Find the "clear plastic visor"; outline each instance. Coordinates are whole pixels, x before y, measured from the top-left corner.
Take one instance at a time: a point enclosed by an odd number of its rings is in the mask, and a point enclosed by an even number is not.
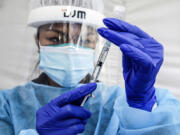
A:
[[[98,36],[97,32],[96,27],[90,26],[85,24],[75,23],[52,23],[54,24],[49,24],[41,26],[38,30],[38,34],[39,44],[42,46],[52,46],[57,47],[71,46],[77,48],[88,48],[95,49],[98,41]]]

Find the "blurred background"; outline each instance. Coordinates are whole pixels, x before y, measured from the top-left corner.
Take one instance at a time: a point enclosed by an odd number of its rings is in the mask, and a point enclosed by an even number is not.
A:
[[[180,0],[104,0],[105,6],[105,14],[109,17],[111,17],[114,8],[118,8],[120,5],[125,7],[126,10],[124,19],[128,22],[134,24],[138,26],[160,42],[164,45],[165,52],[165,56],[163,65],[159,73],[157,78],[156,87],[159,87],[169,89],[174,95],[180,99],[180,7]],[[0,66],[0,89],[9,89],[14,87],[18,85],[22,85],[27,82],[33,71],[34,66],[38,57],[36,48],[34,40],[34,34],[35,30],[27,28],[27,21],[29,10],[28,0],[0,0]],[[121,57],[121,53],[119,49],[115,46],[113,46],[110,51],[106,62],[101,75],[101,80],[110,85],[120,85],[124,87],[123,77],[122,76]]]

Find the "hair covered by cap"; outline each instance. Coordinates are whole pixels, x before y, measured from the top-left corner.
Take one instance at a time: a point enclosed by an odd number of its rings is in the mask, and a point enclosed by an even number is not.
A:
[[[59,5],[64,6],[72,6],[86,8],[95,10],[101,12],[102,14],[104,9],[104,5],[103,0],[30,0],[29,7],[31,11],[32,9],[46,6],[57,6]]]

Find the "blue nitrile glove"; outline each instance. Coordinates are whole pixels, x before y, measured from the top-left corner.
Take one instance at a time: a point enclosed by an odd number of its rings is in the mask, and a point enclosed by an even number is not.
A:
[[[130,107],[139,108],[144,110],[151,111],[154,104],[155,104],[156,100],[154,84],[156,79],[156,76],[162,64],[163,60],[163,48],[161,44],[137,27],[120,20],[113,18],[107,18],[105,19],[104,20],[104,24],[109,28],[99,28],[98,30],[99,34],[108,40],[120,47],[121,50],[123,54],[123,74],[125,82],[127,101]]]
[[[73,90],[63,94],[60,96],[56,98],[46,105],[38,110],[36,114],[36,128],[39,134],[42,135],[75,135],[84,131],[84,127],[88,118],[90,118],[91,113],[87,110],[77,105],[73,105],[72,103],[83,98],[85,96],[92,92],[96,89],[97,85],[96,83],[90,83],[86,85],[84,85]]]

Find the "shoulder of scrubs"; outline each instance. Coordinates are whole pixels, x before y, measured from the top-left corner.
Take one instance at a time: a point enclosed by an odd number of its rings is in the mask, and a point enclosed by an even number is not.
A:
[[[125,95],[123,96],[118,97],[114,106],[115,110],[106,134],[111,135],[119,134],[126,135],[175,135],[179,135],[180,133],[180,116],[179,118],[180,110],[180,101],[173,96],[168,90],[162,89],[156,89],[157,105],[157,107],[151,112],[149,112],[142,110],[134,108],[128,106]],[[111,134],[114,129],[113,124],[115,120],[116,122],[118,118],[119,122],[119,126],[117,130],[116,128],[116,133],[112,134]]]
[[[13,135],[13,126],[11,122],[10,109],[9,109],[10,107],[7,100],[6,95],[4,90],[0,90],[0,134],[5,135]]]
[[[30,109],[30,106],[27,106],[27,108],[23,108],[27,102],[31,95],[28,93],[26,91],[31,89],[28,87],[32,87],[31,86],[27,84],[24,86],[18,86],[14,88],[6,90],[0,90],[0,134],[5,135],[17,135],[21,128],[20,124],[25,126],[27,122],[26,123],[26,119],[23,120],[23,117],[28,117],[25,115],[31,115],[28,110]],[[28,113],[23,113],[22,110],[28,111],[26,112]],[[23,123],[25,124],[22,124]]]
[[[35,90],[32,82],[31,82],[29,83],[28,83],[23,86],[18,86],[14,88],[6,90],[0,90],[0,135],[19,135],[20,131],[24,129],[35,129],[35,115],[37,110],[40,106],[38,101],[37,98]]]

